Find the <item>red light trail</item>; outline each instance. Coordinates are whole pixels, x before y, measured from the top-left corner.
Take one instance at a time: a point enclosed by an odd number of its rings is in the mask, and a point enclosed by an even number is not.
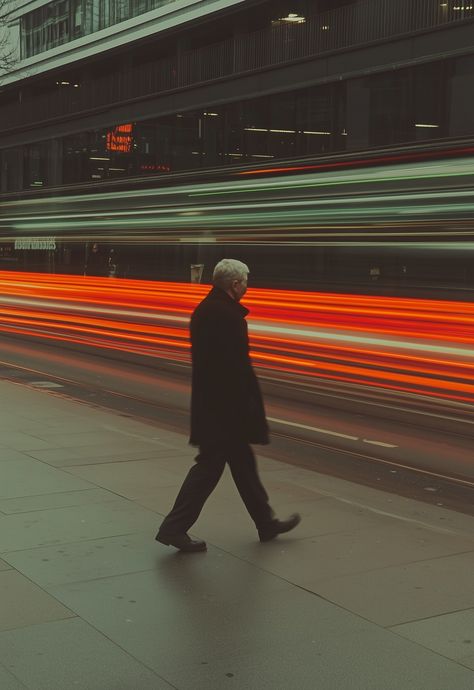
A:
[[[283,373],[308,377],[312,381],[323,380],[338,381],[474,404],[474,304],[463,302],[250,288],[244,300],[251,312],[248,320],[253,361],[256,365],[272,374]],[[208,291],[209,286],[191,284],[2,271],[0,275],[0,331],[39,338],[137,354],[179,362],[189,362],[188,320],[192,310]]]

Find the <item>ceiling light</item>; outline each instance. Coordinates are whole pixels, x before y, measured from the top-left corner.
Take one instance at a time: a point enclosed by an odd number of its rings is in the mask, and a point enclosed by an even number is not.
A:
[[[306,18],[297,14],[298,13],[289,13],[287,17],[282,17],[277,20],[277,21],[281,22],[294,23],[298,23],[298,24],[306,22]]]
[[[420,128],[439,128],[440,125],[439,124],[421,123],[417,123],[416,122],[415,127]]]

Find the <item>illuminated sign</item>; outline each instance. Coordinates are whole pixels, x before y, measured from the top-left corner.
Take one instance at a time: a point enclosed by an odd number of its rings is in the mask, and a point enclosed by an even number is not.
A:
[[[132,146],[132,132],[133,124],[124,124],[116,127],[107,133],[106,138],[106,146],[107,150],[125,153],[130,153]]]
[[[140,166],[140,170],[144,172],[170,172],[171,168],[169,165],[163,164],[144,164]]]
[[[56,242],[55,237],[45,237],[43,238],[19,238],[15,240],[14,248],[22,250],[56,250]]]

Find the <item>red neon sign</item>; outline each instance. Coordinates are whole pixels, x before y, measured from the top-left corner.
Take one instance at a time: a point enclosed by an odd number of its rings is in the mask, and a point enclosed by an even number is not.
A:
[[[106,148],[110,151],[114,151],[126,153],[130,153],[132,146],[132,132],[133,124],[124,124],[116,127],[114,129],[107,133],[106,140]]]

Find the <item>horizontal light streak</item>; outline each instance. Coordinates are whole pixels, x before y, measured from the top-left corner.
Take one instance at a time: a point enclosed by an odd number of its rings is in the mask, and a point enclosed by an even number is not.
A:
[[[411,161],[418,161],[421,157],[426,160],[454,155],[463,155],[474,153],[474,147],[466,147],[462,150],[456,149],[448,149],[440,152],[436,151],[428,151],[421,154],[416,152],[390,155],[383,155],[377,158],[355,159],[344,161],[330,161],[323,163],[317,163],[309,164],[304,161],[299,162],[295,161],[290,165],[272,168],[268,168],[248,170],[238,172],[237,174],[243,176],[250,176],[265,175],[277,173],[284,173],[319,170],[320,171],[342,170],[346,168],[371,166],[383,164],[386,165]],[[439,161],[442,166],[444,161]],[[343,134],[348,134],[343,131]]]
[[[175,198],[179,199],[180,206],[186,198],[199,195],[210,195],[259,193],[263,191],[275,191],[279,193],[283,190],[346,185],[380,184],[391,182],[461,177],[473,175],[472,159],[466,158],[433,162],[413,163],[407,166],[401,162],[412,160],[416,155],[408,155],[390,157],[378,161],[388,163],[379,167],[344,170],[344,166],[369,165],[373,161],[365,160],[329,163],[318,166],[302,166],[301,170],[320,168],[325,172],[310,174],[289,175],[263,180],[241,180],[233,182],[216,182],[211,185],[207,184],[181,185],[149,189],[120,190],[119,201],[156,198],[160,206],[168,197],[171,204],[177,204]],[[75,209],[82,204],[90,204],[96,202],[106,202],[109,209],[117,205],[117,192],[98,193],[4,202],[3,207],[6,214],[8,209],[46,208],[70,206]],[[269,173],[273,171],[269,170],[243,172],[238,174]],[[461,153],[474,153],[474,148],[467,148]],[[291,167],[280,170],[289,172],[299,169]],[[387,165],[391,162],[398,162],[398,165]]]
[[[66,237],[77,236],[87,230],[122,235],[128,232],[131,237],[147,232],[163,240],[178,241],[173,233],[183,231],[190,242],[216,241],[218,235],[226,242],[232,234],[235,241],[245,233],[252,233],[252,242],[258,239],[257,232],[264,232],[273,238],[285,230],[288,238],[298,239],[305,227],[307,240],[331,235],[320,230],[325,224],[340,225],[346,228],[349,236],[363,237],[378,234],[386,239],[390,236],[385,228],[375,228],[376,224],[405,223],[407,237],[429,235],[433,230],[424,232],[409,224],[426,221],[432,224],[444,217],[449,224],[441,235],[455,234],[451,224],[462,221],[471,222],[474,211],[474,194],[471,189],[457,189],[446,187],[441,195],[438,190],[412,189],[412,180],[419,182],[443,178],[447,185],[451,177],[461,184],[467,183],[467,176],[474,178],[472,159],[438,164],[413,165],[409,168],[399,167],[378,168],[377,175],[371,170],[280,178],[275,181],[256,181],[251,186],[247,183],[218,183],[212,186],[200,185],[128,192],[114,198],[111,194],[100,195],[101,205],[95,195],[33,200],[25,200],[21,214],[13,215],[18,202],[6,202],[3,207],[4,216],[0,218],[0,232],[14,234],[52,233]],[[321,185],[332,185],[338,193],[322,199],[316,192]],[[221,194],[247,195],[252,191],[251,204],[248,196],[220,201]],[[375,194],[372,183],[388,183],[389,189],[378,188]],[[392,182],[403,180],[403,187],[398,191],[391,188]],[[349,186],[371,183],[370,191]],[[209,238],[199,236],[203,229],[209,230]],[[308,193],[302,198],[295,195],[304,189]],[[365,221],[366,231],[362,232],[358,226]],[[474,234],[474,229],[463,231],[466,236]],[[337,185],[346,185],[346,189],[337,189]],[[208,197],[203,203],[197,197]]]
[[[358,295],[343,295],[282,290],[250,289],[245,300],[251,310],[249,325],[253,359],[257,365],[269,371],[302,375],[315,380],[341,381],[383,389],[403,391],[474,404],[474,305],[470,303]],[[181,362],[189,362],[188,318],[194,307],[207,292],[209,286],[202,285],[12,272],[0,272],[0,331],[136,354]]]
[[[422,201],[430,202],[428,206],[423,206],[421,210],[438,209],[440,204],[446,205],[446,200],[466,197],[472,199],[472,203],[464,207],[470,211],[474,206],[474,192],[470,190],[445,190],[441,198],[439,191],[433,192],[394,193],[382,195],[371,195],[340,198],[288,199],[284,201],[277,201],[271,200],[252,203],[243,203],[193,206],[188,206],[184,212],[182,207],[148,208],[143,210],[135,209],[120,211],[109,211],[84,213],[54,214],[42,216],[12,217],[0,218],[1,222],[14,222],[29,227],[40,221],[71,221],[79,219],[87,222],[96,221],[102,217],[106,220],[113,219],[129,218],[134,219],[141,216],[150,216],[154,223],[157,216],[168,215],[172,217],[178,214],[182,216],[192,215],[191,221],[186,217],[184,223],[200,221],[194,214],[202,214],[227,211],[238,211],[292,208],[290,213],[294,213],[294,209],[311,207],[311,214],[320,207],[334,206],[335,215],[339,215],[341,205],[383,204],[382,208],[371,209],[378,212],[396,209],[398,212],[409,213],[411,209],[399,208],[392,206],[387,207],[384,202],[396,203],[410,201]],[[183,221],[183,217],[176,219],[180,225]],[[453,204],[447,204],[446,208],[453,208]],[[209,222],[207,217],[202,222]],[[439,205],[432,205],[435,201]],[[364,209],[365,214],[369,209]]]

